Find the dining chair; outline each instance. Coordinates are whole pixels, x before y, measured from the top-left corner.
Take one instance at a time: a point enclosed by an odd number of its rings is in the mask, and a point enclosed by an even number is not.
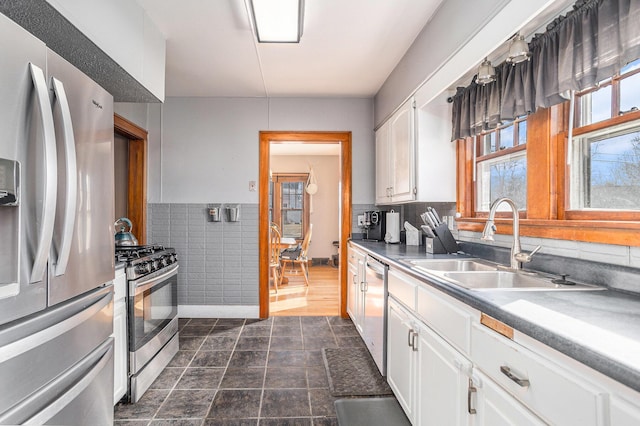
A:
[[[313,224],[310,224],[307,232],[300,247],[299,251],[296,250],[291,253],[295,253],[295,257],[286,256],[284,252],[281,257],[283,271],[285,269],[288,262],[291,263],[292,268],[295,264],[299,265],[302,272],[305,283],[308,287],[309,283],[308,276],[308,250],[310,243],[312,234]]]
[[[280,253],[281,249],[280,244],[281,235],[278,226],[273,223],[270,226],[270,248],[269,246],[270,254],[270,276],[272,277],[275,290],[276,294],[278,291],[278,285],[282,279],[281,270]]]

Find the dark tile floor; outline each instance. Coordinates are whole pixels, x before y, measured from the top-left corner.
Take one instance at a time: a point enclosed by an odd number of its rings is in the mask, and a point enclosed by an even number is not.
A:
[[[321,348],[350,347],[364,345],[351,321],[337,317],[275,317],[267,320],[235,319],[180,319],[180,351],[137,404],[117,404],[115,411],[115,425],[186,425],[210,426],[219,425],[271,425],[286,426],[337,425],[334,403],[336,398],[331,396],[321,353]]]

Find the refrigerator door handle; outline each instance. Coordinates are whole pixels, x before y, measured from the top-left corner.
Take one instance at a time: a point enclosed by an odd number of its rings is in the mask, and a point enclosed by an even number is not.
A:
[[[35,90],[43,128],[43,137],[45,168],[44,175],[44,187],[42,205],[42,216],[38,242],[31,273],[30,282],[33,283],[43,281],[45,273],[53,235],[56,206],[57,190],[57,165],[55,131],[47,84],[42,69],[31,63],[29,67]]]
[[[69,259],[73,234],[75,228],[75,224],[77,201],[77,166],[74,133],[69,105],[64,86],[58,79],[52,78],[53,90],[60,106],[62,121],[62,128],[64,137],[65,157],[66,179],[66,201],[64,210],[63,227],[57,261],[54,271],[55,276],[60,276],[65,274]]]
[[[35,348],[60,336],[89,319],[98,312],[105,308],[113,299],[113,293],[110,291],[96,300],[85,309],[74,315],[49,327],[43,329],[28,335],[20,339],[4,345],[0,347],[0,363],[7,361]]]

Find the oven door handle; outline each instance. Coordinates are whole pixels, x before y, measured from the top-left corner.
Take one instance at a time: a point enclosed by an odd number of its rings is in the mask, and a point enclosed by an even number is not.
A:
[[[166,272],[147,281],[143,279],[140,284],[135,281],[131,283],[130,294],[138,295],[139,294],[154,286],[159,282],[171,276],[176,275],[179,267],[177,263],[172,269]]]

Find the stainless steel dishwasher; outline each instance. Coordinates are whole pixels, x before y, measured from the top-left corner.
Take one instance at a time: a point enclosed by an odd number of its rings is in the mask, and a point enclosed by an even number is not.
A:
[[[388,265],[385,264],[370,256],[366,256],[366,274],[363,291],[364,295],[364,310],[363,339],[375,362],[382,375],[386,375],[386,312],[387,290],[387,277]]]

